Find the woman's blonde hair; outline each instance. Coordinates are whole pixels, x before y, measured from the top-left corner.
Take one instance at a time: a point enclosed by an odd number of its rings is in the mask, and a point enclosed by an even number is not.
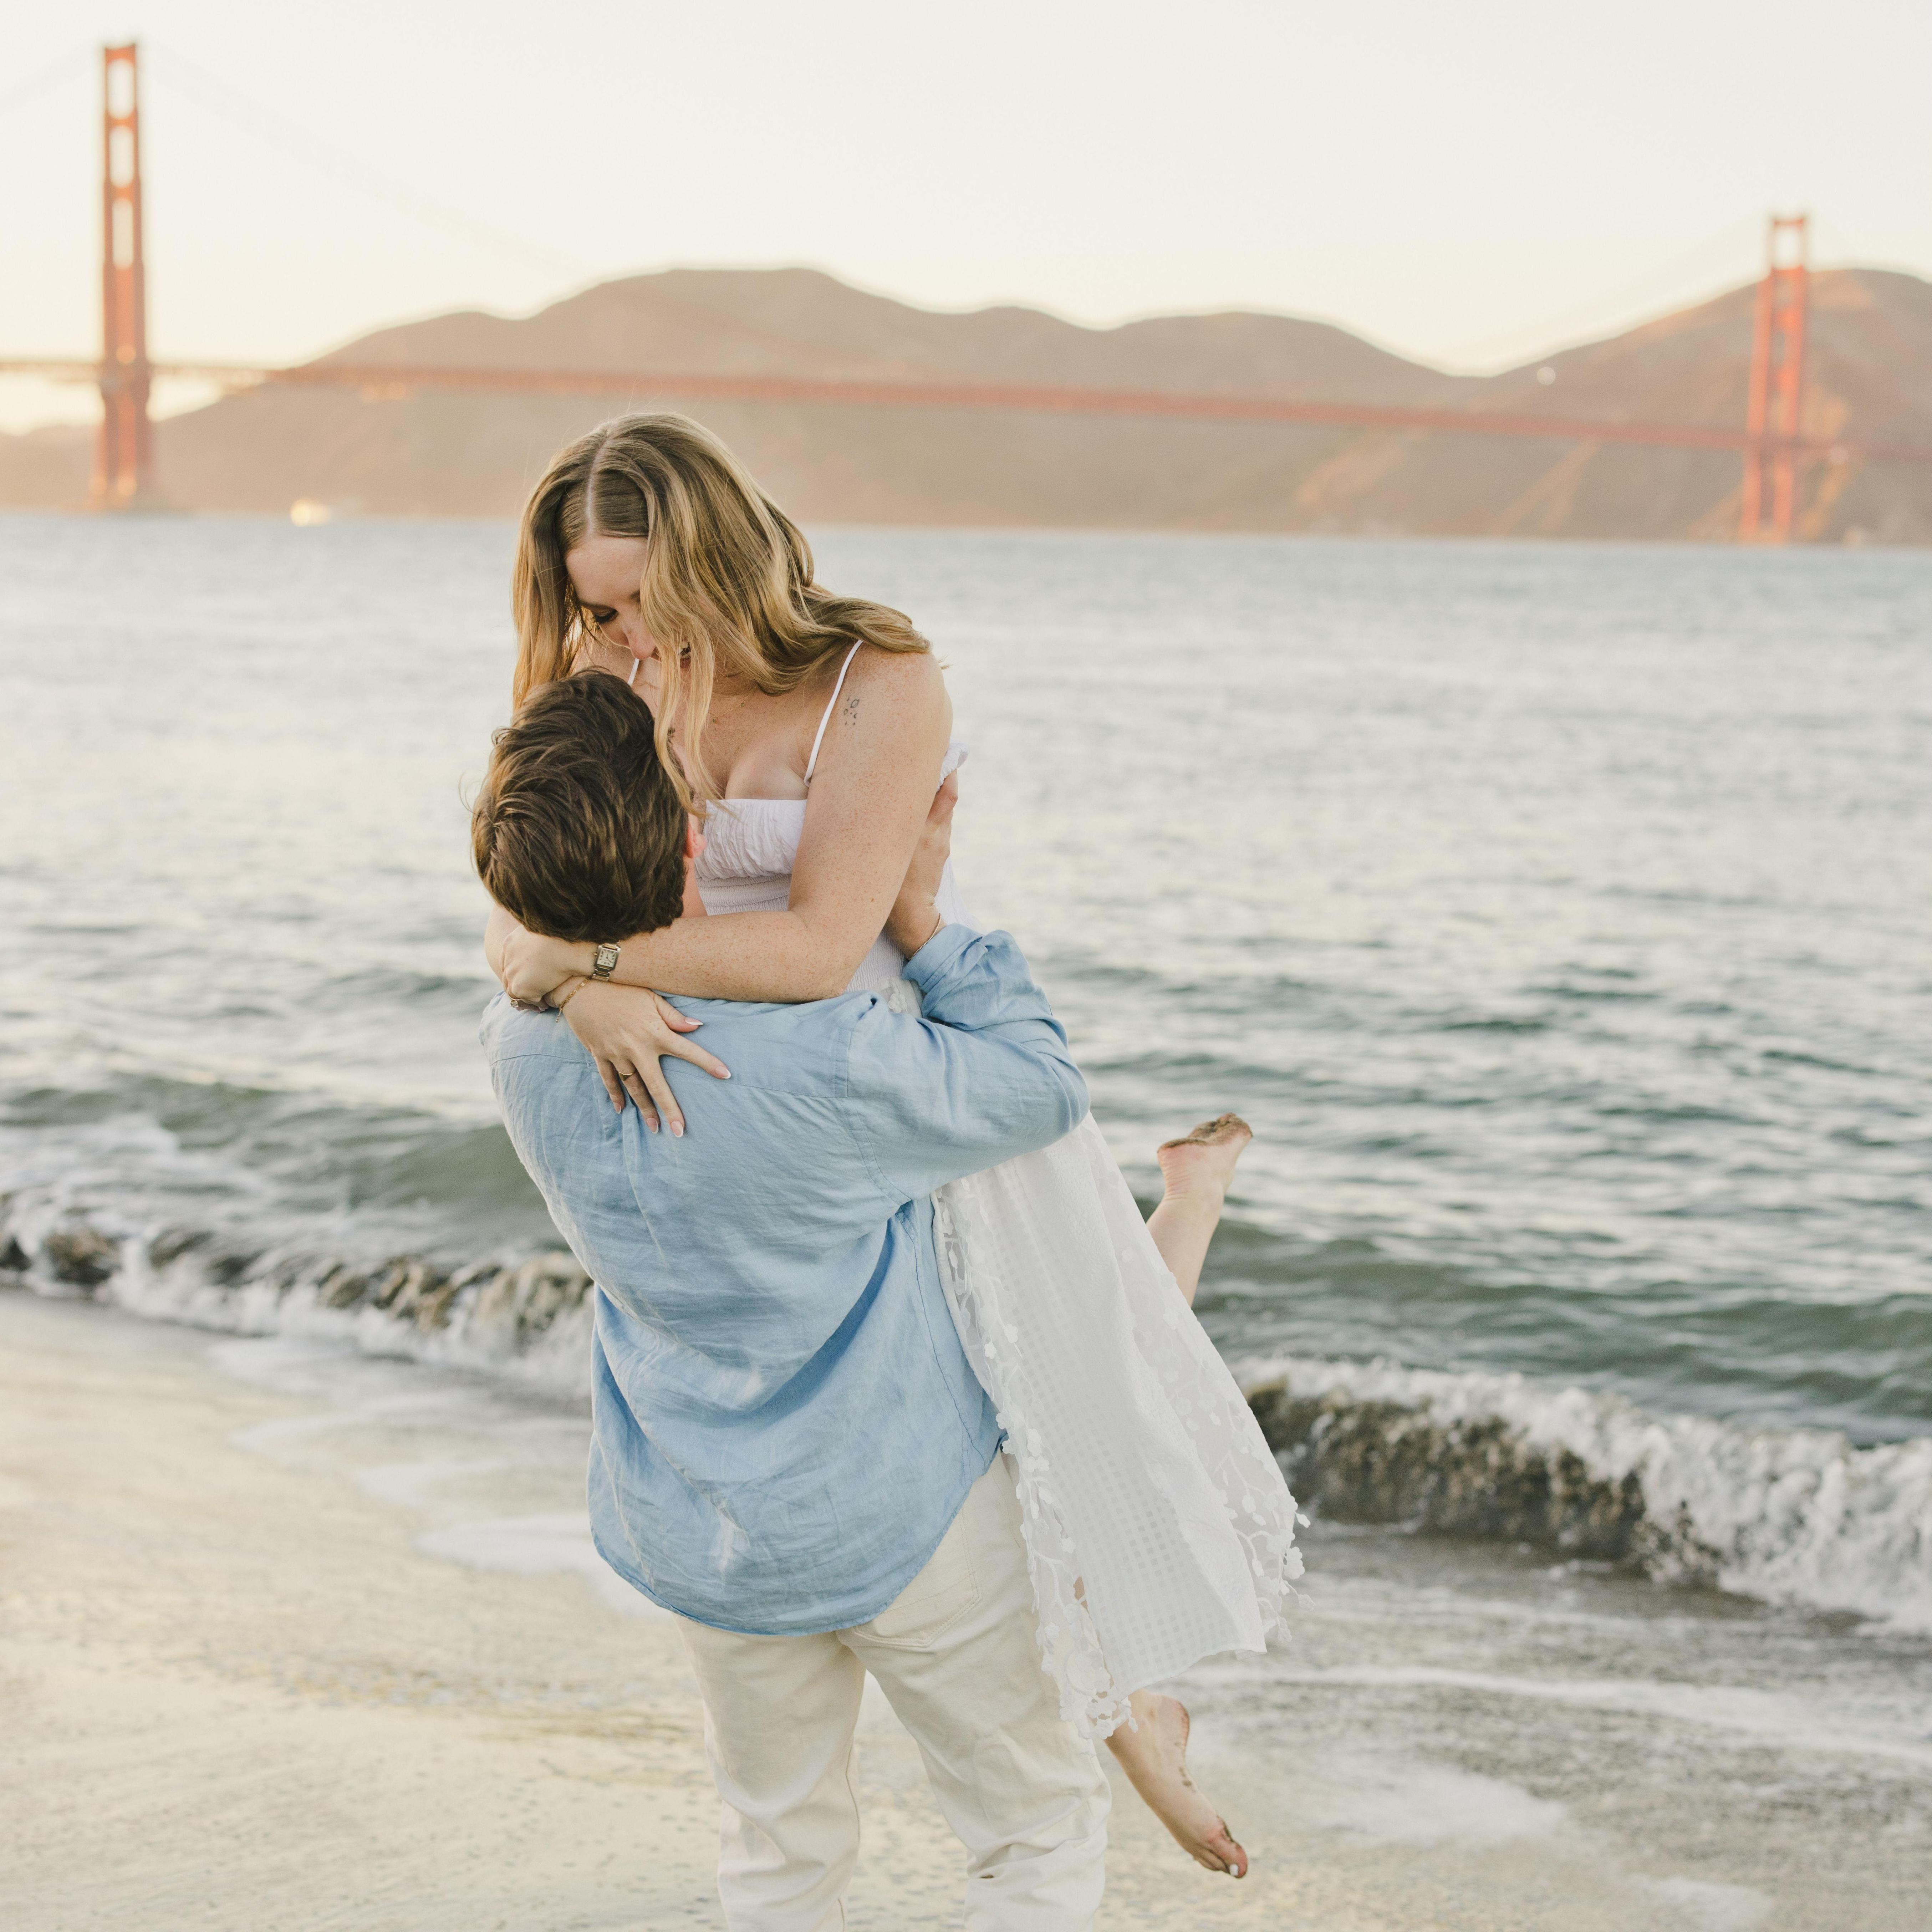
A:
[[[718,796],[703,763],[699,741],[719,668],[742,675],[770,695],[793,690],[829,657],[860,640],[892,652],[924,652],[931,647],[904,614],[872,602],[836,596],[814,582],[812,552],[801,532],[761,491],[720,440],[694,422],[674,414],[636,414],[607,422],[561,451],[530,497],[521,522],[512,598],[520,643],[512,696],[519,706],[535,690],[567,674],[595,628],[576,596],[566,564],[568,552],[589,536],[640,538],[647,545],[639,596],[644,624],[658,643],[661,680],[655,720],[658,749],[688,808],[698,810]],[[671,732],[680,715],[698,721],[673,755]]]

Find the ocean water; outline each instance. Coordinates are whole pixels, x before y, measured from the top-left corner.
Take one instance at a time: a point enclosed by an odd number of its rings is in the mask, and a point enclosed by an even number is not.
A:
[[[1484,1592],[1593,1592],[1589,1611],[1742,1629],[1717,1604],[1765,1606],[1755,1642],[1898,1644],[1932,1618],[1932,557],[1922,554],[826,531],[821,575],[911,611],[946,661],[968,762],[955,855],[978,913],[1018,934],[1070,1028],[1105,1130],[1148,1198],[1156,1141],[1228,1107],[1256,1128],[1199,1302],[1316,1513],[1316,1551],[1363,1589],[1441,1591],[1446,1548],[1492,1565]],[[508,704],[507,527],[1,518],[0,1278],[242,1334],[485,1372],[568,1412],[583,1387],[581,1287],[494,1120],[476,1042],[484,900],[467,868],[464,800]]]

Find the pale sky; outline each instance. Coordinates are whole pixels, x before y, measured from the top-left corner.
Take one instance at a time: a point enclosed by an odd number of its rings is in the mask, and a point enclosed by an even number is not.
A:
[[[1102,324],[1148,313],[1244,307],[1324,317],[1441,366],[1491,369],[1622,326],[1754,275],[1768,210],[1810,209],[1820,259],[1932,272],[1932,8],[1922,0],[1628,0],[1623,5],[1522,0],[1057,4],[1052,0],[826,0],[670,5],[652,1],[336,1],[316,10],[218,0],[6,4],[0,46],[0,355],[97,352],[100,42],[142,40],[152,349],[158,356],[295,360],[386,322],[461,307],[524,314],[595,279],[663,266],[807,265],[935,308],[1019,301]],[[87,411],[86,398],[0,382],[0,424]]]

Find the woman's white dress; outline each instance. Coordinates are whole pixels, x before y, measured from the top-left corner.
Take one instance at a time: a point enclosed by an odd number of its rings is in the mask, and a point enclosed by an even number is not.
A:
[[[1044,1665],[1059,1684],[1064,1714],[1092,1736],[1103,1736],[1127,1716],[1127,1694],[1221,1652],[1261,1650],[1280,1623],[1303,1563],[1294,1544],[1295,1504],[1243,1396],[1162,1262],[1124,1180],[1090,1117],[1058,1144],[943,1187],[934,1198],[942,1282],[968,1357],[992,1400],[1016,1468]],[[743,798],[713,807],[696,876],[709,913],[784,909],[806,808],[805,801]],[[851,989],[878,992],[899,1011],[918,1012],[918,992],[902,975],[903,956],[882,935],[854,975]],[[948,865],[938,903],[947,920],[971,925]],[[965,748],[954,745],[944,771],[956,770]]]

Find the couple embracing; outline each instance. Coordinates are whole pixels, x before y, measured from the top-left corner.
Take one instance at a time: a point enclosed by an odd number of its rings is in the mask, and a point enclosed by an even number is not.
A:
[[[1293,1502],[1240,1395],[1189,1306],[1246,1128],[1226,1116],[1161,1149],[1166,1196],[1145,1222],[1096,1128],[1064,1035],[1010,936],[973,926],[947,860],[958,764],[944,680],[926,642],[901,614],[823,589],[802,536],[707,432],[675,416],[614,422],[561,453],[526,510],[516,568],[518,713],[498,739],[472,824],[477,867],[494,901],[487,948],[505,990],[483,1032],[506,1125],[560,1228],[596,1283],[590,1510],[597,1546],[620,1575],[677,1617],[705,1701],[706,1751],[723,1802],[719,1888],[733,1932],[817,1932],[841,1925],[860,1833],[850,1760],[865,1674],[874,1676],[920,1748],[936,1798],[968,1854],[965,1924],[980,1932],[1072,1932],[1090,1924],[1102,1893],[1108,1787],[1094,1752],[1102,1739],[1177,1839],[1204,1866],[1241,1876],[1246,1856],[1185,1771],[1186,1711],[1150,1688],[1210,1654],[1263,1647],[1300,1570]]]

